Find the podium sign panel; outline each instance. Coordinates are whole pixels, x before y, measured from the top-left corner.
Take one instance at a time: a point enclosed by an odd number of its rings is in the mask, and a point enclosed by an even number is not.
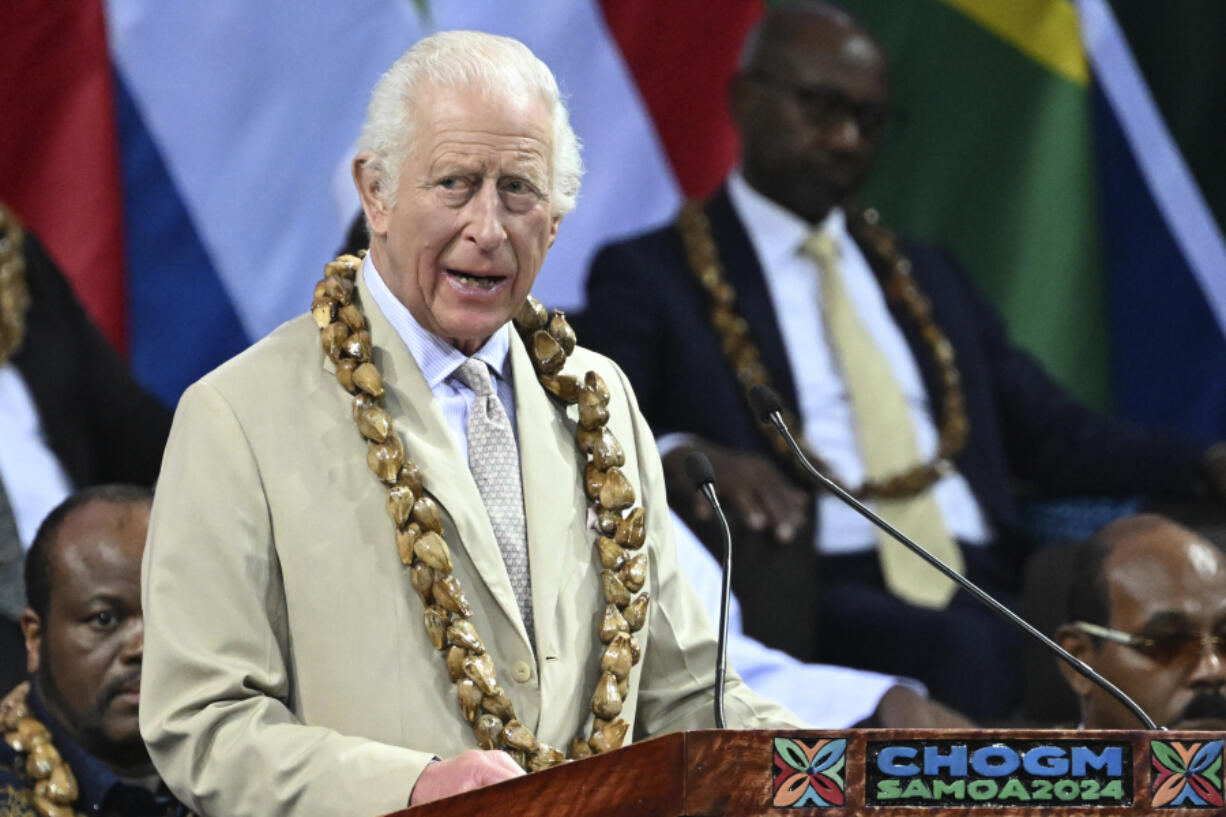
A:
[[[1202,732],[994,730],[878,730],[768,731],[702,730],[663,736],[609,753],[397,813],[406,817],[467,814],[507,817],[708,817],[849,817],[861,815],[1084,815],[1104,816],[1226,814],[1223,780],[1223,734]]]

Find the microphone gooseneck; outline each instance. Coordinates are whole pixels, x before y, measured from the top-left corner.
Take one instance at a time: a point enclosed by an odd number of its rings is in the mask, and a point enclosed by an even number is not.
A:
[[[712,507],[722,526],[724,549],[720,610],[718,628],[717,657],[715,671],[714,706],[714,719],[717,728],[726,729],[724,701],[727,654],[729,603],[731,592],[732,547],[730,527],[716,494],[714,469],[706,455],[698,451],[693,451],[686,456],[684,462],[685,471],[691,483],[706,499]]]
[[[899,531],[822,473],[809,461],[783,420],[781,403],[774,391],[767,386],[760,384],[750,389],[748,396],[752,409],[761,421],[772,425],[783,437],[796,460],[813,479],[874,525],[884,531],[1020,630],[1039,642],[1078,672],[1105,690],[1135,715],[1148,730],[1166,729],[1156,725],[1147,713],[1125,693],[1082,661],[1071,654],[1001,603]]]

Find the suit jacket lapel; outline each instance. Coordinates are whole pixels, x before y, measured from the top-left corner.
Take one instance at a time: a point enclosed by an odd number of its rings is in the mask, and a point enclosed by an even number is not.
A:
[[[527,350],[516,333],[512,332],[511,353],[533,598],[538,650],[561,650],[563,645],[555,643],[555,614],[565,570],[590,557],[583,533],[586,520],[582,487],[576,478],[578,456],[574,441],[574,424],[539,384]]]
[[[749,324],[751,334],[758,345],[762,362],[770,374],[774,386],[784,403],[795,411],[799,405],[788,356],[762,269],[751,242],[724,186],[708,203],[706,209],[726,277],[736,292],[737,309]]]
[[[425,490],[430,493],[453,523],[463,548],[492,595],[527,644],[527,636],[501,554],[476,484],[431,389],[402,340],[376,304],[359,273],[357,277],[358,295],[370,326],[375,362],[382,375],[385,389],[385,405],[405,443],[407,456],[420,467]]]

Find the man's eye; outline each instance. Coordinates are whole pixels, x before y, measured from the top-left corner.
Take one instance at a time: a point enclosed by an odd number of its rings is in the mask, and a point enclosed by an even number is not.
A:
[[[88,620],[91,625],[98,628],[111,628],[117,621],[117,617],[110,611],[100,611],[91,615]]]
[[[519,179],[512,179],[504,182],[502,187],[505,192],[512,195],[535,195],[536,191],[534,187],[526,181]]]

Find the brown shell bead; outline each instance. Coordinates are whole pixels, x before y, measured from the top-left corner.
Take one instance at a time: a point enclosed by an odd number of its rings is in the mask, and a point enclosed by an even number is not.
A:
[[[410,583],[422,599],[423,603],[429,605],[433,600],[432,588],[435,577],[433,569],[420,560],[412,563],[410,569]],[[404,557],[402,552],[402,561]]]
[[[445,656],[445,662],[450,678],[454,682],[464,677],[463,668],[463,663],[468,653],[462,648],[453,646],[447,649]]]
[[[620,511],[632,505],[636,499],[634,488],[619,468],[614,467],[607,470],[600,491],[599,501],[603,508],[610,511]]]
[[[596,543],[601,563],[604,568],[611,570],[617,570],[626,562],[626,553],[614,540],[606,536],[599,536]]]
[[[327,297],[326,283],[324,279],[320,279],[315,285],[312,296],[313,302],[321,299]],[[322,329],[327,323],[319,324],[318,328]]]
[[[5,735],[5,739],[16,752],[29,752],[34,745],[50,740],[50,733],[44,725],[32,717],[26,717],[19,720],[15,729]]]
[[[613,536],[622,517],[618,512],[610,510],[601,510],[597,516],[596,528],[599,532],[608,536]]]
[[[529,753],[535,752],[539,746],[539,742],[529,729],[517,720],[511,720],[505,725],[502,736],[504,744],[512,748]]]
[[[480,748],[490,750],[499,749],[501,745],[501,739],[503,728],[503,722],[495,716],[489,713],[482,713],[477,718],[473,728]]]
[[[350,280],[354,279],[355,275],[361,264],[361,258],[356,255],[347,253],[338,256],[337,258],[325,265],[325,275],[335,275]]]
[[[607,407],[599,404],[583,405],[583,395],[587,392],[581,391],[579,406],[579,423],[582,428],[591,431],[599,430],[608,422],[609,414]]]
[[[636,593],[641,590],[646,582],[648,564],[646,552],[641,552],[632,558],[623,566],[619,575],[623,583],[631,593]]]
[[[565,314],[562,310],[558,309],[553,311],[546,330],[559,344],[568,357],[573,351],[576,344],[576,334],[565,318]]]
[[[614,640],[618,634],[629,632],[629,625],[616,604],[608,603],[605,609],[599,630],[599,637],[602,643],[608,644]]]
[[[510,719],[514,716],[513,705],[507,693],[503,689],[498,689],[496,695],[488,695],[483,698],[482,703],[482,708],[487,711],[506,721]]]
[[[585,374],[584,385],[598,396],[602,403],[607,405],[610,399],[610,392],[605,382],[601,376],[594,371],[589,371]]]
[[[336,275],[326,275],[323,281],[325,293],[337,302],[342,305],[350,303],[354,286],[353,281],[347,278]]]
[[[521,332],[530,333],[545,327],[548,317],[547,309],[533,296],[529,295],[514,317],[514,322]]]
[[[609,673],[619,682],[627,678],[633,665],[632,655],[629,642],[630,636],[623,632],[615,634],[614,638],[608,642],[602,654],[600,666],[602,673]]]
[[[576,429],[576,439],[577,447],[583,454],[590,454],[596,444],[599,440],[601,435],[601,429],[589,430],[580,425]]]
[[[405,463],[398,476],[398,482],[409,487],[417,496],[421,496],[423,492],[423,486],[419,467],[414,463],[410,461]]]
[[[641,659],[642,655],[641,647],[637,639],[632,634],[629,638],[629,646],[631,651],[632,661],[633,665],[637,665]]]
[[[361,412],[367,409],[378,405],[377,399],[362,391],[357,391],[354,396],[354,400],[352,406],[352,415],[356,424],[356,422]]]
[[[631,602],[631,595],[615,572],[608,570],[601,570],[601,576],[603,592],[607,602],[615,605],[619,608],[623,608]]]
[[[580,388],[578,380],[573,375],[563,374],[556,375],[543,375],[538,378],[541,383],[548,391],[568,404],[577,402]]]
[[[320,331],[321,346],[328,357],[335,362],[341,358],[342,344],[349,334],[349,328],[340,322],[333,322]]]
[[[414,558],[413,553],[413,547],[417,539],[422,533],[420,526],[415,523],[411,523],[403,530],[396,529],[395,535],[397,546],[402,562],[407,565],[411,564]]]
[[[421,525],[424,531],[432,531],[439,534],[443,533],[443,528],[437,504],[429,497],[421,496],[414,504],[412,517],[414,521]]]
[[[30,717],[26,697],[28,696],[29,682],[25,681],[18,685],[0,700],[0,730],[11,731],[17,728],[17,724],[23,719]]]
[[[353,378],[355,385],[361,390],[374,397],[381,397],[384,393],[384,388],[382,378],[378,370],[373,363],[367,361],[361,363],[354,371]]]
[[[487,654],[468,655],[463,662],[463,670],[465,675],[476,683],[487,696],[497,693],[498,687],[492,658]]]
[[[615,542],[622,547],[633,550],[642,546],[646,536],[646,516],[644,508],[640,506],[633,509],[625,518],[620,521],[614,536]]]
[[[372,406],[362,410],[357,418],[357,426],[361,434],[367,439],[380,444],[385,441],[392,429],[392,422],[389,414],[382,408],[378,406]]]
[[[311,315],[319,330],[323,330],[336,320],[338,313],[336,301],[319,291],[318,284],[316,295],[311,305]]]
[[[32,797],[32,801],[38,813],[47,817],[76,817],[76,813],[70,805],[62,805],[54,802],[44,794],[41,794],[36,790]]]
[[[594,753],[604,753],[620,747],[628,729],[628,723],[620,718],[594,732],[588,741]]]
[[[600,717],[607,719],[615,718],[622,710],[623,702],[617,691],[617,679],[610,673],[604,672],[598,682],[591,703],[591,710]]]
[[[371,337],[369,332],[365,330],[352,332],[341,344],[342,351],[348,356],[363,362],[371,361]]]
[[[436,575],[432,590],[436,602],[444,608],[465,618],[471,618],[472,610],[458,581],[454,576],[442,575]]]
[[[430,567],[443,574],[450,574],[453,570],[453,565],[450,555],[449,548],[444,539],[437,533],[432,530],[426,530],[415,540],[413,551],[415,556]]]
[[[342,321],[355,333],[367,330],[365,318],[360,309],[355,304],[349,303],[337,310],[337,317]],[[366,336],[368,344],[370,339],[368,332]]]
[[[391,435],[380,443],[368,442],[367,461],[368,466],[381,481],[390,485],[395,483],[397,474],[404,460],[404,453],[402,445],[397,435]]]
[[[357,388],[353,378],[353,373],[359,363],[353,359],[343,358],[336,363],[336,377],[341,386],[352,394]]]
[[[638,632],[644,625],[646,620],[649,601],[649,594],[643,593],[634,599],[623,611],[623,615],[628,624],[630,632]]]
[[[527,764],[529,771],[538,771],[560,765],[566,762],[566,758],[561,751],[553,747],[542,744],[528,759]]]
[[[598,500],[600,489],[603,484],[605,475],[603,471],[595,467],[592,463],[588,463],[585,467],[584,484],[585,492],[589,500]]]
[[[61,764],[52,770],[50,775],[45,782],[45,788],[46,796],[54,802],[66,804],[73,804],[79,796],[79,789],[76,779],[67,764]]]
[[[600,438],[593,447],[591,452],[593,465],[600,470],[606,470],[611,467],[619,467],[625,464],[625,454],[621,445],[607,428],[602,428]]]
[[[430,605],[425,608],[423,616],[425,627],[431,642],[436,650],[441,650],[446,646],[445,635],[450,618],[446,610],[437,605]]]
[[[574,737],[570,744],[568,754],[571,759],[576,760],[592,756],[593,754],[591,747],[586,740],[581,737]]]
[[[475,721],[481,710],[480,706],[484,694],[474,681],[468,678],[461,678],[456,684],[461,712],[464,718],[471,723]]]
[[[484,652],[483,644],[472,623],[466,619],[457,619],[447,628],[446,635],[447,641],[452,645],[461,647],[473,654],[480,654]]]
[[[404,529],[410,521],[414,502],[416,498],[411,488],[398,483],[389,488],[385,503],[387,512],[398,530]]]
[[[533,361],[538,371],[545,374],[556,374],[565,364],[566,354],[561,345],[547,332],[543,330],[538,330],[531,336],[530,349]]]

